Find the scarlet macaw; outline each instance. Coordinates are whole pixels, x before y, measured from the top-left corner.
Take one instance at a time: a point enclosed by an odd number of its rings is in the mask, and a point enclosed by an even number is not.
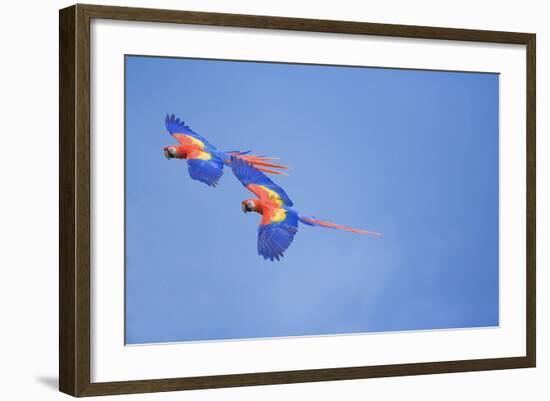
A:
[[[173,115],[166,115],[165,122],[166,128],[169,132],[179,143],[179,145],[172,145],[164,147],[164,154],[167,159],[177,158],[178,159],[187,159],[189,173],[192,179],[197,180],[211,186],[216,186],[223,173],[223,166],[231,164],[231,157],[245,160],[253,165],[260,170],[268,173],[277,174],[284,174],[281,172],[272,169],[285,169],[289,167],[269,162],[276,159],[271,157],[248,155],[249,151],[219,151],[201,135],[195,132],[181,120]]]
[[[284,190],[265,175],[245,160],[232,156],[231,165],[234,174],[243,185],[258,197],[258,199],[247,199],[242,202],[242,209],[244,213],[253,211],[263,215],[258,231],[258,253],[266,260],[279,260],[292,242],[297,231],[299,222],[309,226],[319,226],[344,230],[378,237],[380,233],[351,228],[321,220],[314,217],[303,215],[290,208],[294,204]]]

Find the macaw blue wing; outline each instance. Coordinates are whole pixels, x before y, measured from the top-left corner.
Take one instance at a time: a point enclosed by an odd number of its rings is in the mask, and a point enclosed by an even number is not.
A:
[[[268,219],[271,223],[266,224],[262,223],[258,229],[258,254],[266,259],[272,260],[279,260],[283,255],[286,250],[291,244],[298,229],[298,218],[296,212],[291,210],[279,209],[275,209]]]
[[[206,160],[197,158],[188,160],[188,169],[190,177],[195,180],[202,182],[210,186],[216,186],[219,180],[223,174],[223,163],[218,157],[214,157],[208,160]]]
[[[183,121],[178,118],[176,118],[174,114],[170,115],[167,115],[165,119],[165,125],[170,134],[176,136],[179,134],[193,138],[203,143],[207,147],[212,150],[216,150],[216,147],[207,141],[205,137],[195,132],[187,125]]]
[[[261,199],[268,199],[275,202],[281,206],[291,206],[294,204],[284,190],[270,179],[263,173],[246,161],[233,155],[231,158],[231,165],[233,173],[241,183],[244,186]]]

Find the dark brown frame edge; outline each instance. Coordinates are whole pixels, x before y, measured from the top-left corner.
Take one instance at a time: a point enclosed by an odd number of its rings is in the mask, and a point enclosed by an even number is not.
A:
[[[167,10],[88,5],[78,4],[61,10],[59,16],[60,97],[59,110],[60,137],[59,196],[59,257],[59,390],[74,396],[85,396],[182,390],[367,378],[534,367],[536,363],[536,205],[536,34],[354,22]],[[527,292],[526,313],[526,356],[518,357],[323,369],[129,381],[90,383],[90,101],[90,22],[92,18],[286,30],[467,41],[522,44],[527,46],[527,139],[527,227],[526,288]]]

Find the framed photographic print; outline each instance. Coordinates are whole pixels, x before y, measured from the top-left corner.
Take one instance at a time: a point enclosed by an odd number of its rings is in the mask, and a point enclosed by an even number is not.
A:
[[[76,5],[60,11],[60,391],[76,396],[84,396],[535,367],[535,34],[86,5]]]

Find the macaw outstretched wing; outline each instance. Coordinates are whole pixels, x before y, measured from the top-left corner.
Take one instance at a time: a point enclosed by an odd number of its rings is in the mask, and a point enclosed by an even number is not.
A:
[[[165,119],[165,125],[170,134],[183,145],[194,144],[201,148],[207,147],[212,150],[216,150],[216,147],[207,141],[206,138],[192,130],[191,128],[173,114],[171,115],[167,115]]]
[[[296,212],[279,208],[269,208],[269,210],[264,210],[262,221],[258,229],[258,254],[267,259],[272,260],[279,260],[283,255],[286,250],[291,244],[298,229],[298,218]]]
[[[220,159],[216,158],[212,158],[208,160],[197,158],[195,159],[190,159],[187,161],[189,174],[192,179],[202,182],[210,186],[216,186],[219,180],[223,174],[223,163]]]
[[[247,161],[235,156],[231,156],[231,167],[234,174],[239,181],[259,198],[265,200],[272,200],[276,205],[289,207],[294,204],[284,190],[270,179],[263,173],[253,166]]]

